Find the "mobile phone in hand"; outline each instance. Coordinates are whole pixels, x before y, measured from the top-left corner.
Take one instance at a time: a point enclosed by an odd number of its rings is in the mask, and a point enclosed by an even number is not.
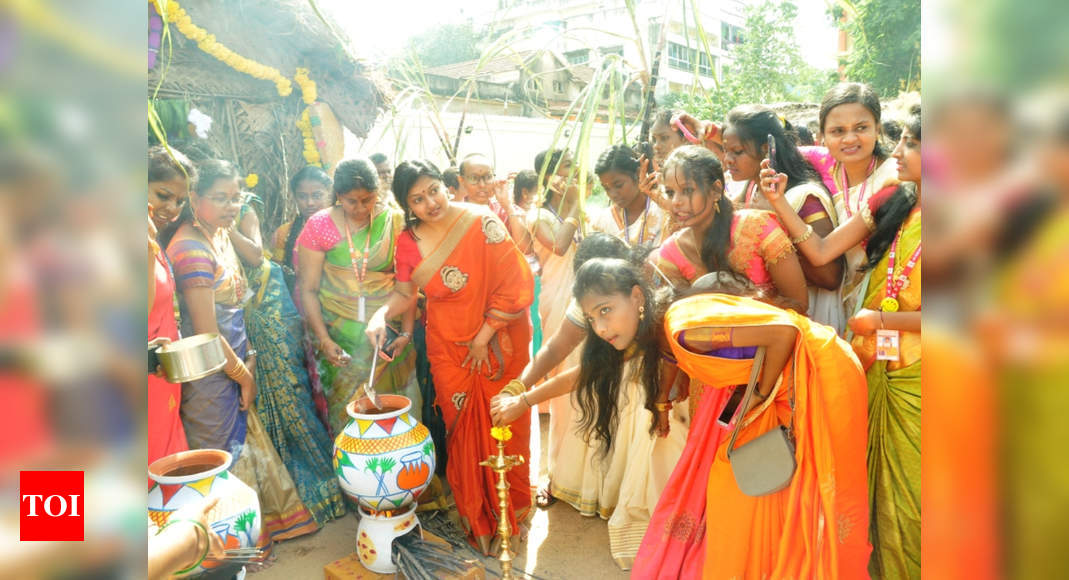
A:
[[[771,133],[767,135],[768,152],[767,156],[769,163],[769,167],[774,171],[776,171],[775,162],[776,150],[774,137]]]
[[[393,359],[392,355],[387,351],[392,348],[393,344],[399,337],[399,332],[390,325],[386,325],[385,329],[386,333],[385,339],[382,347],[379,352],[379,356],[386,361],[392,361]]]

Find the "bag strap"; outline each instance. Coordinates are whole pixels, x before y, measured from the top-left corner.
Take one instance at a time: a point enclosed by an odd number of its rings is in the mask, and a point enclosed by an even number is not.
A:
[[[746,409],[756,387],[758,377],[764,361],[766,350],[765,346],[758,347],[753,360],[753,364],[746,392],[740,404],[740,409]],[[727,454],[730,459],[736,438],[741,428],[743,417],[741,413],[737,420],[728,445]]]

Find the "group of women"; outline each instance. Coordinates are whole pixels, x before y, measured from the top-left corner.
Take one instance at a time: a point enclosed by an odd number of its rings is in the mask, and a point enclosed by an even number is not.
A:
[[[150,242],[154,295],[149,338],[220,331],[229,347],[226,371],[179,387],[151,378],[150,453],[166,454],[187,446],[232,449],[236,474],[258,484],[268,529],[279,538],[313,528],[346,510],[329,464],[330,438],[346,423],[345,407],[379,355],[377,389],[413,397],[430,396],[445,428],[446,479],[472,543],[490,554],[497,525],[495,474],[477,464],[495,450],[491,425],[512,425],[506,452],[529,457],[532,406],[550,405],[549,486],[533,494],[527,462],[509,471],[510,524],[520,532],[532,509],[561,499],[583,513],[608,518],[611,556],[636,577],[919,577],[920,361],[920,112],[913,110],[891,158],[880,147],[881,105],[866,85],[845,83],[830,90],[820,109],[822,147],[799,147],[791,127],[765,106],[738,106],[722,123],[702,122],[678,111],[659,114],[646,152],[617,144],[601,154],[594,169],[612,204],[597,216],[584,216],[568,151],[546,151],[518,176],[506,222],[486,206],[453,201],[435,164],[404,160],[394,169],[391,192],[381,191],[374,164],[360,158],[340,162],[332,178],[317,168],[304,168],[290,184],[300,215],[277,231],[268,250],[260,242],[254,199],[241,191],[232,164],[212,159],[193,166],[174,150],[150,150]],[[788,431],[797,466],[786,488],[759,496],[744,495],[735,482],[727,447],[734,430],[735,449],[779,426]],[[416,385],[416,358],[429,360],[434,395]],[[758,351],[764,356],[752,397],[739,402]],[[532,349],[532,319],[542,335]]]
[[[919,577],[920,558],[920,115],[919,106],[909,110],[900,140],[889,157],[881,146],[881,104],[869,87],[846,82],[829,91],[819,111],[823,147],[799,147],[790,126],[765,106],[747,105],[731,110],[723,124],[701,123],[683,113],[664,112],[654,125],[651,161],[616,145],[601,156],[596,170],[613,206],[591,220],[590,230],[610,233],[621,248],[594,233],[578,245],[572,303],[559,330],[549,334],[520,380],[530,391],[496,396],[490,408],[496,423],[508,423],[537,403],[569,397],[575,412],[566,426],[587,449],[559,451],[587,461],[551,464],[549,492],[585,513],[608,517],[611,554],[636,577]],[[787,489],[754,498],[741,493],[733,475],[726,447],[737,424],[736,448],[782,424],[790,432],[797,467]],[[755,391],[747,407],[732,418],[758,347],[767,351]],[[578,365],[542,381],[577,346],[582,354]],[[593,483],[575,492],[572,481]]]

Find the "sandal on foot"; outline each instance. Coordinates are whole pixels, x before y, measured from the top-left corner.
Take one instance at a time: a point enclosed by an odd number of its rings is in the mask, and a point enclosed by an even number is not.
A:
[[[539,488],[536,493],[535,500],[535,504],[538,508],[545,509],[551,506],[558,501],[551,493],[548,486],[544,486]]]

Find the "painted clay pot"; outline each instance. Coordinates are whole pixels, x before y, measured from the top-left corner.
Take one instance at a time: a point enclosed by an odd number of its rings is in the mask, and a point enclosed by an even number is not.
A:
[[[409,533],[415,533],[422,537],[422,528],[415,513],[416,505],[411,504],[398,515],[389,516],[377,515],[368,512],[362,507],[360,508],[361,516],[357,531],[357,554],[362,563],[368,570],[380,574],[393,574],[399,570],[392,560],[392,546],[394,540]]]
[[[200,449],[180,452],[161,458],[149,465],[149,477],[155,482],[148,493],[148,515],[155,524],[162,527],[176,510],[188,504],[201,501],[209,496],[222,498],[208,515],[211,531],[218,535],[227,549],[256,547],[261,534],[262,518],[256,491],[228,472],[232,459],[230,452],[214,449]],[[186,576],[200,575],[219,564],[205,563]]]
[[[413,504],[430,482],[435,470],[435,448],[428,429],[409,414],[411,401],[404,396],[387,394],[378,396],[383,409],[375,409],[367,398],[348,403],[347,410],[351,420],[335,440],[333,464],[344,492],[371,513],[397,512]]]

